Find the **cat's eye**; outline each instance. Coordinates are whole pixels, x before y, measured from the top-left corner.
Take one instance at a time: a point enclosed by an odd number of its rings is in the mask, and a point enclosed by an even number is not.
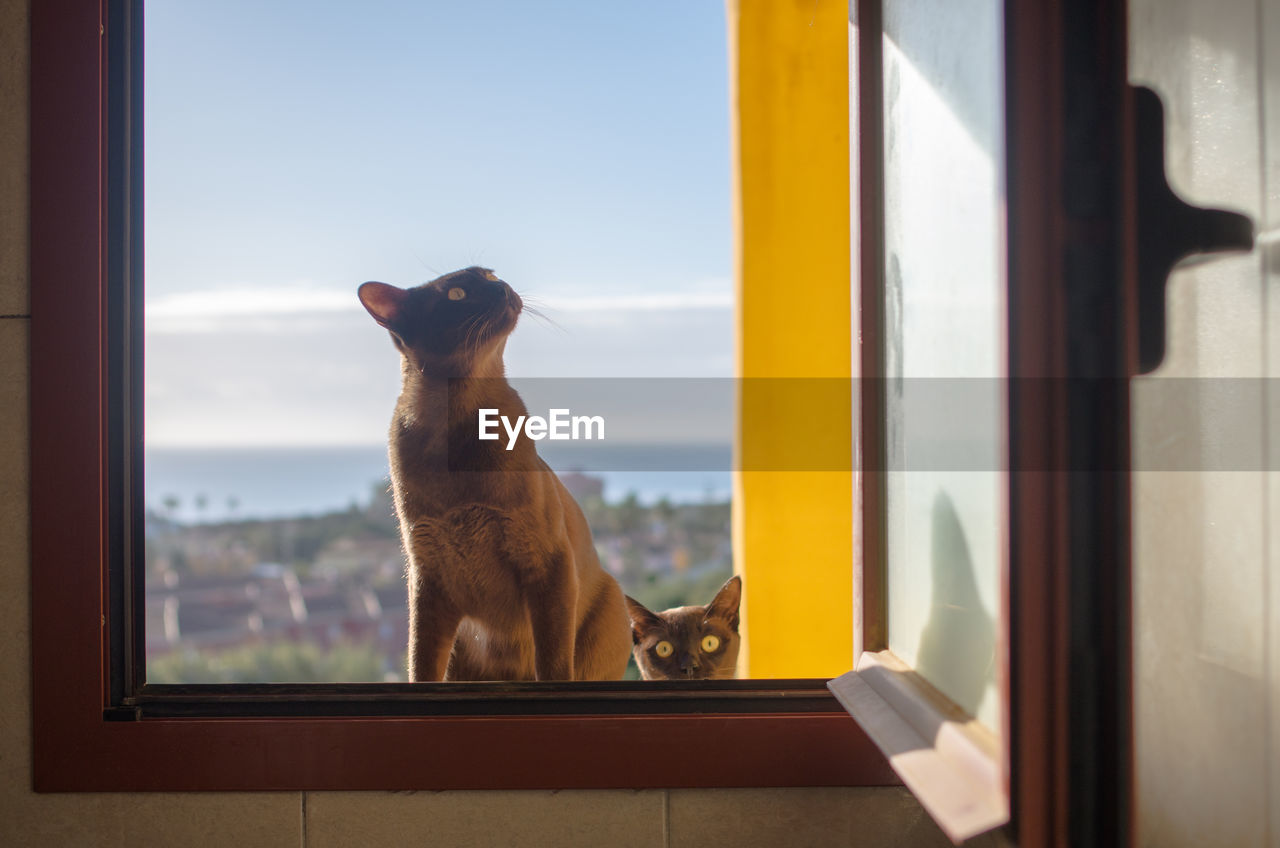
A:
[[[483,273],[483,277],[487,280],[496,282],[500,280],[497,275],[493,271],[489,270],[485,270]]]
[[[460,287],[453,287],[448,290],[447,296],[451,301],[458,301],[464,299],[466,296],[466,290]]]
[[[710,653],[716,651],[720,645],[720,638],[714,635],[709,634],[704,636],[701,642],[701,647],[704,652]]]
[[[674,651],[673,645],[669,642],[664,640],[657,643],[654,649],[655,652],[659,657],[664,658],[671,656]]]

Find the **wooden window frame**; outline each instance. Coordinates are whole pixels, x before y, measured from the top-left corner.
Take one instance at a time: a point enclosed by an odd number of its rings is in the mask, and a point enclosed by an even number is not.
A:
[[[33,772],[36,791],[341,790],[877,785],[898,783],[878,751],[822,688],[822,681],[744,681],[668,686],[641,683],[436,685],[428,693],[413,685],[160,687],[141,684],[136,658],[140,641],[129,624],[138,589],[121,576],[140,518],[136,430],[129,419],[138,409],[130,375],[140,373],[140,349],[121,328],[139,319],[140,299],[125,295],[136,276],[128,260],[142,244],[136,206],[128,205],[132,169],[140,165],[139,104],[130,102],[121,61],[140,34],[140,0],[48,0],[31,9],[31,423]]]
[[[858,158],[857,238],[859,263],[855,314],[863,343],[853,350],[858,362],[858,440],[863,452],[855,483],[859,490],[855,566],[857,621],[853,669],[827,685],[888,758],[891,765],[947,835],[957,843],[1005,824],[1009,820],[1008,773],[999,738],[1008,738],[1009,699],[1007,641],[1007,545],[1000,545],[999,587],[1001,615],[996,648],[997,683],[1002,724],[998,737],[946,697],[889,649],[886,507],[887,463],[885,456],[884,291],[883,0],[855,0],[851,5],[851,26],[857,26],[850,67],[856,66],[858,107],[849,115],[859,139]],[[1001,496],[1009,519],[1006,486]]]
[[[221,702],[222,715],[202,713],[202,691],[167,699],[168,715],[121,697],[130,682],[111,661],[113,628],[131,599],[107,565],[123,555],[125,501],[117,488],[133,468],[111,452],[110,429],[125,424],[110,365],[132,355],[112,333],[111,268],[123,239],[141,237],[109,208],[110,115],[107,42],[118,33],[112,0],[42,0],[31,7],[30,239],[33,780],[36,791],[317,790],[873,785],[899,782],[873,743],[831,700],[802,685],[708,687],[691,699],[656,690],[644,705],[588,686],[492,689],[481,701],[502,708],[446,707],[411,690],[388,697],[331,689],[258,689]],[[1004,648],[1008,724],[1002,773],[1013,817],[1007,831],[1018,845],[1130,845],[1131,758],[1126,474],[1072,470],[1079,452],[1100,451],[1109,461],[1095,467],[1123,468],[1127,446],[1127,393],[1117,390],[1100,408],[1059,377],[1112,375],[1125,354],[1125,331],[1107,332],[1105,349],[1090,346],[1094,372],[1076,359],[1098,316],[1077,307],[1098,298],[1120,319],[1127,315],[1132,257],[1127,248],[1132,209],[1122,200],[1126,176],[1089,159],[1091,148],[1124,144],[1127,115],[1123,91],[1124,4],[1114,0],[1007,2],[1005,14],[1010,308],[1010,488],[1018,508],[1011,517],[1003,613],[1011,634]],[[883,640],[881,531],[875,469],[866,463],[853,498],[860,503],[854,589],[872,602],[854,607],[856,655]],[[1079,208],[1067,188],[1085,179],[1101,180],[1102,208]],[[876,444],[876,422],[866,412],[873,381],[860,382],[862,444]],[[875,361],[874,324],[859,327],[866,367]],[[862,280],[878,279],[878,251],[863,250]],[[862,181],[862,214],[878,200],[875,182]],[[880,173],[868,145],[861,144],[863,174]],[[874,295],[863,287],[864,321],[878,314]],[[879,1],[865,0],[858,15],[876,14]],[[1100,272],[1093,284],[1079,269]]]
[[[829,684],[947,834],[957,842],[1010,820],[1006,831],[1018,845],[1133,845],[1128,438],[1128,379],[1134,356],[1134,177],[1129,93],[1125,82],[1126,4],[1117,0],[1004,4],[1008,381],[1008,530],[1000,580],[1001,637],[997,643],[997,675],[1002,704],[1001,744],[888,650],[883,411],[883,293],[882,0],[851,0],[859,106],[852,118],[858,146],[856,347],[859,458],[855,483],[855,668]]]

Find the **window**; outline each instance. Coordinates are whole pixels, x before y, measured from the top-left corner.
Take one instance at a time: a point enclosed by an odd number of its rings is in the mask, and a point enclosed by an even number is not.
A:
[[[1128,844],[1129,775],[1128,720],[1127,377],[1130,373],[1126,252],[1134,234],[1123,136],[1129,97],[1115,71],[1124,4],[1097,3],[1052,10],[1013,3],[966,4],[963,11],[916,0],[861,0],[850,8],[855,134],[855,367],[859,375],[856,571],[856,668],[830,685],[947,833],[958,841],[1011,819],[1010,832],[1022,844]],[[959,665],[936,662],[942,633],[943,653],[960,644]]]
[[[531,787],[709,785],[813,785],[893,782],[881,758],[816,680],[746,681],[677,687],[615,684],[535,688],[505,685],[440,686],[427,695],[410,686],[247,687],[215,691],[197,685],[149,690],[137,677],[139,647],[124,624],[139,606],[136,590],[120,577],[137,541],[136,429],[132,424],[136,348],[130,348],[122,313],[132,273],[123,245],[142,237],[127,195],[138,104],[128,100],[130,39],[139,37],[140,4],[111,4],[104,22],[95,3],[74,3],[56,10],[33,8],[33,437],[35,745],[37,787],[44,790]],[[824,28],[828,66],[843,70],[843,24]],[[676,779],[664,765],[674,752],[715,750]],[[803,496],[774,515],[801,514],[812,500]],[[499,751],[507,766],[500,776],[476,761],[493,762]],[[847,287],[838,272],[831,288],[847,300]],[[806,23],[792,20],[793,50]],[[824,108],[842,112],[843,95]],[[847,529],[847,510],[834,520]],[[762,53],[755,63],[783,58]],[[98,77],[104,56],[109,78]],[[751,23],[761,39],[763,19]]]
[[[1004,643],[1007,623],[997,611],[1007,552],[1005,363],[1003,78],[998,46],[1003,39],[1000,5],[992,2],[964,6],[893,0],[882,4],[882,25],[854,41],[864,53],[854,67],[881,90],[862,107],[855,98],[850,112],[882,131],[859,134],[866,151],[883,157],[861,177],[881,180],[880,199],[860,217],[867,234],[857,242],[864,256],[876,259],[876,274],[861,278],[864,307],[874,297],[873,311],[861,320],[875,370],[860,370],[871,385],[862,414],[874,421],[880,440],[863,447],[878,472],[876,487],[863,501],[875,503],[881,545],[862,564],[877,563],[879,586],[862,590],[863,620],[874,627],[852,672],[832,682],[833,690],[887,752],[902,776],[953,839],[965,839],[1007,821],[1000,750],[1005,704],[999,693],[997,645]]]
[[[142,697],[116,658],[136,653],[119,624],[133,599],[118,580],[139,511],[125,496],[132,467],[118,448],[130,428],[128,335],[118,333],[128,272],[120,246],[142,235],[116,204],[127,186],[129,109],[121,63],[139,6],[67,2],[32,7],[32,343],[33,681],[36,788],[45,791],[612,787],[879,784],[897,779],[866,734],[824,693],[822,680],[684,687],[594,686],[437,688],[429,699],[410,687],[246,687],[217,700],[198,686]],[[1008,567],[998,615],[1009,624],[1004,663],[1008,726],[1001,770],[1019,844],[1049,844],[1066,832],[1076,844],[1124,845],[1128,824],[1128,584],[1126,459],[1127,419],[1124,276],[1129,223],[1122,213],[1123,159],[1114,148],[1127,102],[1113,74],[1123,15],[1100,0],[1050,11],[1020,6],[1004,18],[1008,236]],[[880,339],[849,320],[847,4],[730,4],[738,127],[741,362],[743,376],[848,378],[853,342],[863,376],[883,374]],[[798,605],[817,595],[841,632],[823,646],[851,662],[884,646],[880,466],[863,458],[856,490],[848,472],[743,472],[736,530],[747,569],[781,561],[800,579],[776,586],[781,603]],[[859,218],[875,249],[858,252],[860,318],[879,321],[879,210],[879,110],[862,109],[857,149]],[[867,379],[845,411],[826,421],[832,445],[847,446],[854,419],[864,448],[883,439],[874,379]],[[879,60],[880,3],[857,5],[860,104],[880,102]],[[807,439],[804,417],[785,409],[743,420],[742,449],[767,451],[778,435]],[[666,767],[673,753],[704,752],[678,777]],[[769,628],[768,608],[748,604],[753,628]],[[813,646],[813,631],[790,634],[789,651]],[[499,776],[486,766],[500,755],[506,767]]]

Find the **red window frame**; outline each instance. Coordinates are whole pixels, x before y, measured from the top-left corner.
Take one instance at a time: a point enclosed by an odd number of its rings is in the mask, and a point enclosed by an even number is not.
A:
[[[107,23],[108,0],[42,0],[31,8],[30,245],[33,774],[36,791],[315,790],[877,785],[898,783],[877,749],[845,713],[730,713],[504,716],[159,718],[123,721],[112,700],[108,639],[112,593],[107,570],[115,508],[110,493],[107,428],[113,402],[108,390]],[[1066,206],[1060,165],[1072,156],[1069,105],[1080,67],[1091,67],[1110,93],[1099,98],[1106,121],[1077,143],[1088,147],[1107,137],[1119,145],[1125,117],[1123,102],[1123,4],[1113,0],[1022,4],[1006,3],[1008,84],[1010,340],[1015,377],[1042,380],[1011,398],[1013,485],[1021,508],[1012,520],[1009,593],[1011,722],[1008,754],[1013,836],[1021,845],[1126,844],[1130,801],[1126,527],[1127,495],[1122,476],[1095,510],[1102,527],[1073,526],[1069,481],[1061,472],[1069,438],[1070,400],[1061,381],[1070,340],[1063,316],[1064,252],[1107,236],[1108,223],[1082,222]],[[1071,667],[1074,624],[1084,612],[1101,614],[1107,652],[1088,680]],[[1102,780],[1077,768],[1074,751],[1101,751]],[[1083,573],[1069,550],[1082,542],[1100,554]],[[1081,31],[1111,40],[1108,53],[1097,53]],[[877,528],[868,524],[865,539],[874,547]],[[1129,208],[1111,208],[1122,224]]]
[[[108,389],[110,299],[108,294],[109,240],[128,236],[108,229],[109,0],[48,0],[31,9],[31,357],[32,661],[35,788],[39,791],[547,788],[714,786],[875,785],[898,783],[881,755],[833,701],[830,712],[646,714],[640,701],[635,712],[607,715],[260,717],[134,718],[113,702],[108,639],[113,608],[107,567],[119,506],[108,464],[108,420],[120,407]]]
[[[1008,311],[1009,551],[999,614],[1007,624],[1005,644],[998,646],[1007,716],[1002,732],[1004,782],[1012,817],[1003,830],[1016,844],[1031,846],[1127,846],[1133,844],[1133,759],[1130,607],[1128,378],[1135,353],[1135,184],[1131,94],[1126,82],[1127,6],[1124,0],[1050,0],[1040,3],[1003,3]],[[881,57],[878,43],[884,6],[901,0],[857,0],[853,7],[859,35],[859,197],[860,227],[859,354],[864,378],[882,376],[880,334],[882,260]],[[863,602],[856,608],[855,653],[886,644],[882,477],[874,457],[859,473],[856,581]],[[883,443],[878,380],[863,380],[859,390],[858,436],[865,452]]]

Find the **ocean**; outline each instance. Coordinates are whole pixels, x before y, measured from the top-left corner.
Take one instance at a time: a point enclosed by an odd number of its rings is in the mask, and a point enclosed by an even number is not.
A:
[[[145,497],[146,507],[184,522],[314,515],[369,505],[376,491],[387,488],[388,465],[385,446],[305,448],[146,448]],[[601,445],[589,456],[559,454],[550,443],[541,453],[557,471],[580,471],[603,479],[605,500],[616,503],[631,493],[649,504],[663,498],[680,503],[728,500],[731,492],[731,449],[726,445]]]

